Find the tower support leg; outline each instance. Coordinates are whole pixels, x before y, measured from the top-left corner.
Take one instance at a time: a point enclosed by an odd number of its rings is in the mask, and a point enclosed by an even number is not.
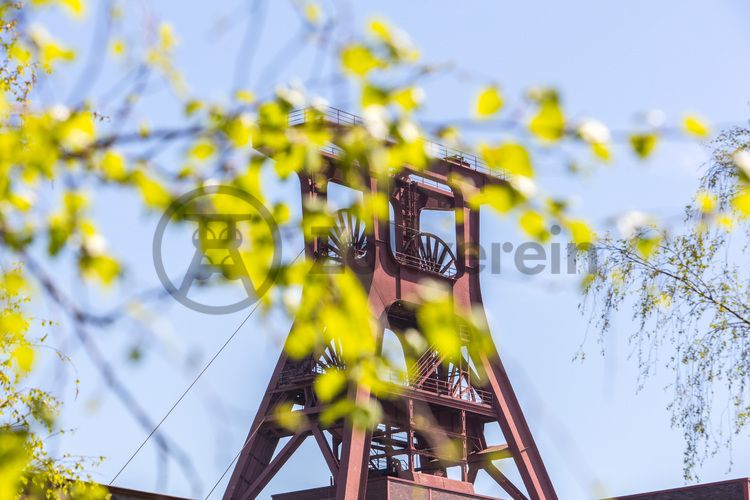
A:
[[[336,484],[336,500],[358,500],[364,498],[367,486],[368,460],[370,450],[371,430],[358,427],[348,418],[344,428],[341,459]],[[361,386],[351,388],[350,393],[357,406],[361,407],[365,405],[370,396],[369,390]]]
[[[492,390],[494,398],[493,402],[501,429],[506,439],[517,467],[531,499],[536,500],[556,500],[557,496],[518,401],[511,385],[507,374],[496,350],[481,358],[486,374],[488,383]]]

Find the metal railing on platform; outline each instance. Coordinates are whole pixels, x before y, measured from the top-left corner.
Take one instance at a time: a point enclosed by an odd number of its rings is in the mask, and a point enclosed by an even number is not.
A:
[[[455,384],[450,381],[433,378],[429,378],[419,381],[414,377],[405,377],[400,374],[390,371],[386,378],[388,381],[398,386],[402,386],[410,389],[478,404],[487,406],[491,406],[493,400],[491,392],[483,389],[462,384]]]
[[[424,138],[426,154],[430,157],[443,160],[502,180],[508,180],[507,172],[491,167],[474,153],[470,153],[429,140]],[[364,120],[357,115],[332,107],[326,107],[321,109],[313,108],[306,108],[296,109],[290,112],[288,119],[289,126],[298,126],[313,120],[324,120],[329,123],[341,126],[349,126],[364,125]],[[335,155],[342,150],[336,146],[332,145],[324,148],[328,153]]]
[[[433,378],[429,378],[419,381],[412,377],[406,377],[394,371],[389,371],[381,377],[383,381],[391,383],[397,386],[450,398],[488,406],[492,406],[492,393],[486,390],[463,384],[456,384],[450,381]],[[310,380],[325,371],[319,364],[311,360],[301,362],[281,372],[279,379],[280,386]]]

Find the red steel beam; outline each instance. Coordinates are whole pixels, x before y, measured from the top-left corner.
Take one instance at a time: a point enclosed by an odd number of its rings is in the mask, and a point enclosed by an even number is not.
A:
[[[490,476],[510,495],[513,500],[527,500],[527,498],[496,466],[490,462],[483,465],[483,467]]]
[[[312,433],[315,438],[333,477],[337,477],[339,469],[339,465],[322,431],[318,425],[312,425]]]
[[[367,463],[370,450],[370,441],[371,431],[355,426],[351,420],[347,419],[344,429],[340,465],[336,483],[336,500],[357,500],[365,498],[368,468]],[[360,385],[351,390],[355,405],[362,406],[370,398],[369,389]]]
[[[279,470],[299,447],[309,434],[309,431],[303,431],[295,434],[269,464],[268,464],[244,493],[240,500],[250,500],[255,499],[258,495]]]
[[[493,392],[495,406],[499,423],[510,448],[515,462],[531,500],[556,500],[557,496],[542,459],[512,387],[507,374],[496,351],[487,354],[482,356],[482,363],[485,369],[487,380],[491,387]]]

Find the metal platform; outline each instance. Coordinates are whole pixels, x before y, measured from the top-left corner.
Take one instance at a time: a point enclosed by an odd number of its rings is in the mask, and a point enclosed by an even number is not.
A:
[[[389,476],[377,478],[373,478],[368,481],[366,500],[500,500],[496,497],[489,497],[475,494],[471,483],[423,474],[406,474],[405,477],[395,477]],[[333,486],[272,495],[272,500],[333,500],[335,496],[335,490]]]
[[[702,484],[670,489],[624,496],[611,498],[607,500],[750,500],[750,478],[742,478],[732,480]]]

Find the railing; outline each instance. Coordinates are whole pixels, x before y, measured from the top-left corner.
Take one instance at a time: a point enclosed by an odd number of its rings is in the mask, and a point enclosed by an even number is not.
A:
[[[289,113],[288,120],[289,127],[303,124],[313,119],[324,119],[330,123],[344,126],[361,125],[364,123],[362,118],[351,113],[332,107],[325,107],[324,109],[308,108],[295,109]]]
[[[289,366],[280,373],[279,378],[279,384],[282,385],[298,382],[310,379],[324,372],[323,368],[311,358],[307,358],[299,361]]]
[[[426,155],[439,159],[503,180],[508,180],[507,172],[502,170],[489,167],[481,158],[474,154],[428,140],[424,139]],[[304,108],[294,110],[289,113],[288,122],[289,126],[301,125],[313,119],[324,120],[335,125],[346,126],[364,125],[363,119],[357,115],[332,107],[326,107],[322,109]],[[335,155],[340,153],[341,149],[334,145],[330,145],[323,148],[328,153]]]
[[[409,387],[435,394],[489,406],[492,404],[492,394],[488,391],[470,386],[457,384],[450,381],[432,378],[428,378],[416,386],[409,384]]]
[[[432,378],[428,378],[420,383],[412,377],[407,378],[396,372],[389,369],[381,378],[385,381],[402,387],[437,395],[488,406],[492,406],[492,395],[489,391],[471,386],[454,383],[450,381]],[[279,384],[283,385],[308,380],[324,372],[323,368],[311,359],[303,361],[282,371],[279,377]]]
[[[424,177],[419,175],[410,174],[407,178],[411,181],[443,191],[448,192],[452,192],[451,188],[447,185]]]
[[[387,380],[397,386],[402,386],[414,390],[451,398],[491,407],[493,399],[491,392],[483,389],[461,384],[458,385],[450,381],[433,378],[428,378],[421,382],[411,377],[407,379],[394,372],[389,372],[386,376]]]

